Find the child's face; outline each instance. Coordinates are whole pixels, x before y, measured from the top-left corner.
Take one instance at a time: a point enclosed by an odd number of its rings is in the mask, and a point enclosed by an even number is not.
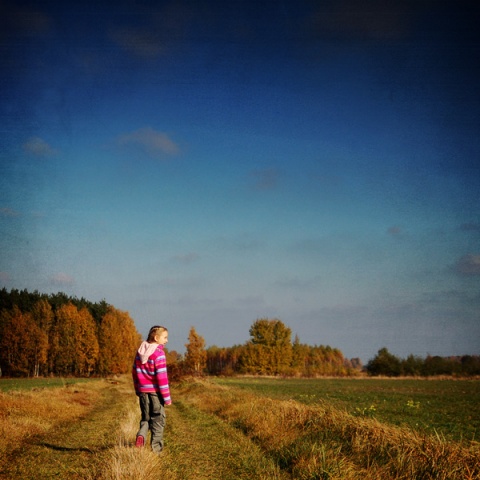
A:
[[[168,331],[163,331],[163,332],[155,336],[155,339],[156,343],[163,345],[165,345],[168,341]]]

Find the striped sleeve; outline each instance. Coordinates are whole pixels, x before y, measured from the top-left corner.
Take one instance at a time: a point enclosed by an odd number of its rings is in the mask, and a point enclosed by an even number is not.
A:
[[[169,386],[168,379],[166,359],[165,355],[163,352],[156,358],[155,365],[155,373],[159,388],[164,401],[166,406],[172,403],[171,399]]]

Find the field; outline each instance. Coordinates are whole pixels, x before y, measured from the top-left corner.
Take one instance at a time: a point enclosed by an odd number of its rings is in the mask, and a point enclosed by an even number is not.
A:
[[[375,418],[381,422],[399,426],[405,426],[434,435],[438,434],[452,440],[480,440],[480,380],[455,380],[451,379],[433,380],[403,379],[305,379],[233,378],[216,380],[217,384],[234,386],[272,398],[285,400],[292,399],[308,405],[313,405],[326,402],[355,416]]]
[[[133,447],[139,418],[138,407],[129,376],[76,383],[73,379],[54,386],[40,380],[26,381],[7,391],[8,382],[0,380],[0,435],[7,440],[0,444],[0,479],[40,479],[55,478],[94,480],[132,479],[207,480],[361,480],[465,480],[480,479],[480,445],[472,438],[478,426],[479,381],[369,380],[343,380],[329,379],[307,380],[285,380],[250,378],[211,379],[207,380],[190,379],[172,387],[173,406],[167,407],[165,451],[159,456],[152,453],[148,446],[139,450]]]

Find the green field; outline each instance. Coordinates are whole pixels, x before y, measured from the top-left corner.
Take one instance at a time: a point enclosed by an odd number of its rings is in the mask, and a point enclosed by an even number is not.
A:
[[[453,440],[480,441],[480,380],[470,380],[376,379],[282,379],[260,378],[224,378],[214,380],[219,384],[240,387],[262,395],[277,399],[291,399],[310,405],[318,403],[327,402],[354,415],[372,417],[389,424],[406,426],[431,434],[437,434]]]

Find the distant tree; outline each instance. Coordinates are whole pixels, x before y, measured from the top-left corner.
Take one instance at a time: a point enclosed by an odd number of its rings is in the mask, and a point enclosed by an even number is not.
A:
[[[0,364],[3,374],[14,376],[38,376],[38,366],[46,361],[47,351],[47,337],[34,322],[30,313],[22,313],[18,307],[14,306],[11,311],[2,310],[3,325],[2,334],[0,338]]]
[[[53,336],[51,344],[51,352],[50,356],[52,360],[51,369],[58,375],[72,375],[76,373],[76,338],[77,332],[76,323],[78,312],[77,308],[72,304],[65,304],[58,307],[55,313],[55,327],[53,332]]]
[[[432,356],[428,355],[425,360],[423,364],[423,373],[425,376],[444,375],[451,375],[460,371],[461,365],[459,361],[457,360],[452,361],[451,359],[443,357],[437,356]]]
[[[185,346],[187,350],[186,353],[184,363],[186,372],[197,375],[201,375],[206,367],[207,354],[205,348],[205,339],[197,333],[194,327],[191,327],[188,338],[189,342]]]
[[[109,306],[100,323],[98,331],[99,355],[98,369],[100,374],[119,374],[129,372],[131,367],[134,355],[137,348],[141,341],[141,337],[137,330],[133,321],[128,313]]]
[[[350,359],[352,369],[361,370],[363,366],[363,364],[360,358],[359,357],[355,357]]]
[[[305,344],[300,343],[298,335],[296,335],[292,347],[292,360],[291,365],[293,373],[299,375],[304,375],[306,371],[306,366],[309,353],[309,346]]]
[[[476,375],[480,375],[480,356],[465,355],[461,357],[462,374],[469,375],[471,376]]]
[[[67,303],[58,308],[56,315],[56,327],[54,333],[53,351],[54,359],[54,368],[56,373],[62,375],[89,375],[93,372],[98,359],[99,349],[96,333],[96,326],[92,316],[86,308],[83,308],[79,311],[73,303]]]
[[[423,359],[410,354],[407,358],[401,361],[401,368],[402,374],[409,376],[418,376],[422,374],[423,367],[424,363]]]
[[[90,376],[94,371],[98,360],[99,352],[99,348],[95,321],[94,320],[87,307],[83,307],[78,311],[77,336],[77,347],[76,351],[77,359],[77,373],[81,376]]]
[[[263,318],[254,322],[250,329],[251,340],[247,343],[240,359],[242,367],[245,372],[265,374],[280,374],[289,372],[292,359],[291,329],[287,327],[278,319],[269,319]]]
[[[111,307],[105,300],[102,300],[102,301],[95,303],[88,302],[88,306],[89,310],[97,324],[100,324],[103,318],[107,313]]]
[[[378,351],[377,355],[367,363],[366,369],[369,375],[376,376],[384,375],[387,376],[399,376],[402,372],[401,364],[401,360],[397,357],[390,353],[387,348],[384,347]]]
[[[37,300],[33,306],[30,313],[33,321],[42,333],[41,335],[35,338],[34,343],[36,351],[35,376],[39,376],[41,374],[48,375],[47,360],[50,336],[54,322],[54,315],[51,306],[46,298]]]

